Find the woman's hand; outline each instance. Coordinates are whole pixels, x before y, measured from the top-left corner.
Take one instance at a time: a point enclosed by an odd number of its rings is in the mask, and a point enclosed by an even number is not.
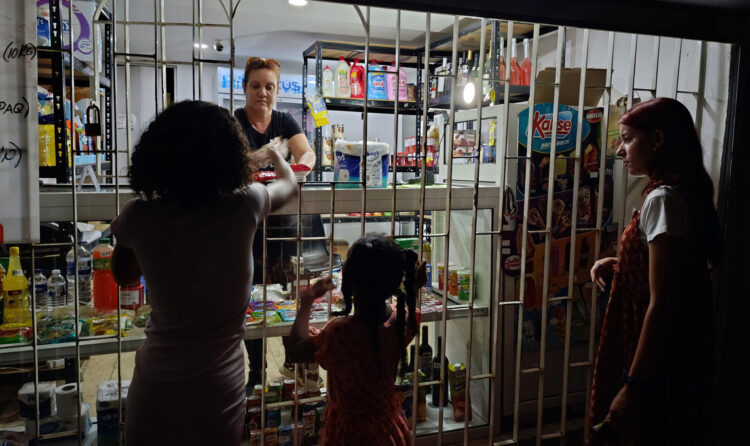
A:
[[[606,285],[605,281],[604,276],[608,274],[612,271],[613,267],[619,260],[615,257],[606,257],[595,262],[593,266],[590,271],[591,280],[602,290],[604,290]]]
[[[322,296],[327,292],[335,288],[330,277],[326,277],[319,280],[304,292],[300,297],[300,308],[311,308],[314,300]]]
[[[623,385],[611,403],[607,417],[613,430],[617,432],[621,432],[626,431],[631,423],[632,417],[632,406],[630,390],[628,385]]]

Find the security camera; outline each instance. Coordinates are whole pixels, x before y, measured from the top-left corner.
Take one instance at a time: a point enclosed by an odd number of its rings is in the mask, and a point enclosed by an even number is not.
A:
[[[224,50],[224,46],[221,41],[222,40],[216,40],[214,44],[214,47],[216,51],[221,52]]]

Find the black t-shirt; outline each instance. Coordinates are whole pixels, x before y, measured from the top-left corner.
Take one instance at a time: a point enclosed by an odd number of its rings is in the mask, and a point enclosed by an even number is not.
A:
[[[243,131],[248,138],[252,149],[256,150],[268,143],[272,139],[279,136],[285,139],[289,139],[298,134],[302,134],[303,130],[299,124],[289,113],[272,110],[272,115],[270,124],[264,134],[260,133],[251,125],[243,108],[235,110],[234,115],[241,125]],[[291,161],[291,152],[287,160]]]

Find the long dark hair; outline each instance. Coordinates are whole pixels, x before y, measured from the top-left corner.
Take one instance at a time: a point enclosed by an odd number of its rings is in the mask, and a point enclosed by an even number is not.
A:
[[[677,100],[660,97],[642,103],[635,106],[620,118],[619,123],[634,127],[644,132],[650,137],[654,137],[656,131],[661,130],[664,139],[662,147],[655,151],[647,174],[651,180],[664,184],[674,186],[685,199],[690,207],[694,211],[699,224],[698,228],[706,244],[705,249],[709,261],[713,263],[718,259],[716,250],[718,246],[718,222],[713,200],[714,190],[713,183],[703,164],[703,150],[691,115],[687,108]]]
[[[146,200],[162,198],[174,201],[187,208],[228,195],[242,186],[251,182],[252,167],[249,144],[239,124],[227,110],[211,103],[200,101],[183,101],[171,106],[158,115],[143,133],[135,147],[129,175],[133,189]]]
[[[370,325],[375,351],[379,353],[378,329],[387,319],[384,310],[384,300],[396,295],[398,299],[396,321],[398,349],[401,357],[402,373],[406,368],[406,353],[404,339],[407,322],[411,332],[416,332],[416,302],[417,290],[415,269],[418,256],[413,250],[404,250],[390,238],[373,234],[369,234],[355,241],[349,250],[346,263],[343,268],[342,289],[346,309],[333,315],[349,315],[352,308],[352,296],[356,295],[357,319]],[[408,307],[408,322],[406,318],[405,307]],[[404,291],[400,290],[403,283]]]

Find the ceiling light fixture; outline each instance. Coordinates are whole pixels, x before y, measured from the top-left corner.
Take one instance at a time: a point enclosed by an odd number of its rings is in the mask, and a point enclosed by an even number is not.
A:
[[[297,6],[304,6],[308,4],[307,0],[288,0],[288,2],[290,5]]]
[[[204,49],[208,48],[208,45],[206,44],[200,43],[194,43],[194,47],[196,48],[200,48]]]

